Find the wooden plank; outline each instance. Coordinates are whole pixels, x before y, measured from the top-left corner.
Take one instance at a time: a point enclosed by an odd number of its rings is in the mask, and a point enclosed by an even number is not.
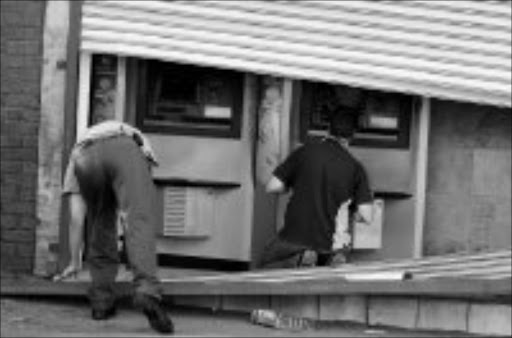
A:
[[[256,272],[251,272],[227,275],[220,275],[210,278],[214,279],[219,278],[229,278],[229,276],[236,279],[248,277],[252,278],[265,277],[275,275],[279,276],[285,274],[291,276],[308,275],[314,273],[320,273],[323,271],[352,271],[356,270],[363,271],[371,271],[396,268],[397,269],[406,268],[412,266],[433,266],[447,263],[464,261],[467,262],[475,260],[504,259],[509,259],[511,257],[511,250],[500,252],[496,252],[480,255],[467,256],[459,254],[455,255],[439,256],[433,257],[426,259],[412,260],[408,259],[381,261],[369,263],[349,264],[334,268],[328,267],[292,270],[288,269],[264,270]]]
[[[165,283],[164,287],[171,292],[198,294],[204,292],[215,294],[219,293],[234,294],[410,294],[459,295],[486,294],[510,294],[510,279],[500,280],[477,280],[449,278],[434,278],[420,281],[365,281],[359,282],[318,280],[313,283],[306,281],[292,281],[288,283],[278,282],[274,283],[255,281],[251,283],[241,282],[197,283]]]
[[[308,281],[271,282],[253,281],[217,281],[211,282],[197,281],[165,282],[161,284],[165,295],[318,295],[420,295],[442,297],[462,297],[467,298],[502,295],[511,296],[511,278],[495,279],[483,279],[453,278],[431,278],[423,280],[389,281],[361,281],[353,282],[342,280],[317,280],[312,283]],[[1,295],[85,295],[89,282],[53,282],[41,279],[31,281],[10,279],[12,280],[2,280],[1,289]],[[132,288],[131,283],[127,281],[117,282],[120,294],[129,293]]]
[[[509,270],[508,272],[500,273],[495,273],[491,275],[486,275],[479,277],[482,279],[497,279],[510,278],[512,275],[512,274]]]
[[[478,278],[489,275],[498,274],[502,274],[509,273],[510,275],[511,270],[510,266],[497,266],[499,267],[487,268],[479,268],[477,267],[469,269],[453,270],[439,271],[431,272],[427,272],[415,277],[418,278],[447,277],[456,276],[467,276],[473,278]]]
[[[338,275],[339,276],[345,273],[355,272],[359,273],[377,271],[405,270],[420,271],[423,269],[433,271],[434,268],[445,269],[449,270],[454,268],[445,265],[458,263],[471,264],[477,264],[478,266],[493,265],[501,265],[510,266],[512,259],[510,250],[503,252],[474,256],[463,257],[459,256],[445,256],[434,259],[406,260],[399,260],[388,262],[378,262],[367,264],[348,264],[337,268],[326,267],[303,269],[281,269],[231,274],[222,274],[211,276],[199,276],[185,278],[188,280],[201,280],[208,281],[221,280],[232,281],[248,279],[256,280],[259,279],[298,279],[302,277],[306,279],[313,279],[317,277]],[[183,280],[183,278],[177,278],[175,279],[167,279],[168,282]]]
[[[398,280],[409,278],[428,278],[432,277],[456,275],[484,275],[496,273],[504,273],[511,272],[510,261],[495,263],[484,262],[480,264],[475,264],[463,266],[442,266],[424,270],[420,268],[410,268],[398,270],[381,269],[370,271],[362,269],[345,272],[333,271],[325,271],[322,273],[311,273],[293,277],[284,275],[280,276],[274,276],[266,278],[262,277],[254,279],[260,281],[278,282],[305,280],[336,279],[371,279],[375,280],[379,279]],[[410,277],[404,275],[413,275]]]
[[[223,282],[211,283],[197,282],[175,283],[164,283],[164,288],[167,292],[181,294],[243,294],[264,295],[285,294],[342,294],[346,295],[353,294],[384,294],[432,295],[448,297],[457,296],[469,297],[484,294],[507,295],[511,294],[510,278],[497,280],[473,280],[469,278],[432,278],[424,280],[392,281],[364,281],[352,282],[341,280],[334,281],[330,280],[317,280],[312,283],[310,281],[270,282],[254,281],[249,283],[245,281],[237,282]]]
[[[359,272],[356,271],[343,274],[322,275],[314,274],[303,275],[292,277],[277,277],[269,278],[247,279],[237,280],[240,282],[245,282],[249,284],[254,280],[268,282],[281,282],[286,283],[296,281],[308,281],[312,283],[316,280],[325,280],[334,282],[337,280],[358,281],[365,280],[369,281],[388,280],[401,280],[413,278],[416,279],[423,279],[435,277],[462,276],[466,276],[472,278],[496,279],[508,277],[512,274],[510,267],[510,262],[498,264],[491,264],[494,262],[487,262],[487,266],[473,266],[471,269],[467,267],[457,269],[450,267],[441,267],[445,270],[432,270],[424,271],[418,274],[411,270],[406,271],[400,270],[393,271],[385,270],[381,271]],[[116,279],[118,281],[130,281],[133,277],[130,271],[121,266]],[[84,270],[75,279],[67,280],[70,282],[90,281],[90,276],[88,271]],[[207,281],[210,279],[202,277],[196,278],[190,277],[197,281],[203,280]],[[165,274],[160,273],[161,281],[166,282]],[[196,274],[203,274],[205,273],[197,270]],[[186,277],[181,281],[186,282]],[[213,276],[216,273],[212,272]]]

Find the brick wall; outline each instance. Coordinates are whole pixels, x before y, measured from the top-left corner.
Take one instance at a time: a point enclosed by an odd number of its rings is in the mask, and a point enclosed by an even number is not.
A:
[[[424,251],[426,255],[432,255],[459,252],[476,252],[511,248],[511,173],[512,115],[509,109],[434,100],[432,105],[431,128],[429,151],[426,215],[426,221],[424,237]]]
[[[36,217],[36,201],[38,166],[38,133],[40,118],[40,80],[42,60],[42,36],[45,1],[0,1],[1,25],[1,130],[0,138],[1,188],[0,210],[1,216],[1,269],[22,272],[31,272],[33,265],[34,256]]]

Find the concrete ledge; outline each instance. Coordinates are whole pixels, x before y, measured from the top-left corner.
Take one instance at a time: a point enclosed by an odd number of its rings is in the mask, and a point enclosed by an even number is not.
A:
[[[242,295],[238,296],[222,296],[222,310],[230,311],[249,312],[255,309],[267,309],[271,307],[271,300],[269,296],[249,296]]]
[[[430,330],[431,329],[437,329],[451,331],[466,331],[468,323],[467,317],[469,306],[469,302],[465,301],[429,299],[419,299],[419,308],[417,328]]]
[[[278,283],[274,279],[254,280],[235,279],[227,277],[199,280],[193,277],[162,281],[162,290],[165,295],[215,296],[238,295],[260,296],[283,295],[298,296],[307,295],[311,296],[330,295],[351,295],[396,296],[411,297],[415,296],[451,298],[462,297],[466,299],[500,296],[510,296],[512,287],[510,277],[497,280],[474,280],[467,278],[434,278],[423,280],[389,281],[350,281],[342,279],[336,280],[327,279],[303,280],[291,278]],[[22,277],[24,278],[2,279],[1,290],[1,295],[62,295],[85,294],[89,281],[52,282],[41,278],[31,277]],[[130,281],[119,280],[117,285],[120,292],[127,292],[132,286]]]
[[[271,296],[271,306],[274,310],[293,316],[318,320],[318,296],[305,295],[303,296]]]
[[[418,299],[415,297],[378,297],[374,296],[369,298],[368,303],[368,325],[384,325],[412,329],[416,328],[418,309]]]
[[[367,300],[365,296],[351,296],[329,295],[327,296],[319,296],[319,320],[336,321],[349,321],[367,324]]]
[[[468,326],[468,332],[478,334],[482,334],[512,336],[511,322],[512,314],[511,305],[499,304],[485,304],[473,303],[469,305]]]

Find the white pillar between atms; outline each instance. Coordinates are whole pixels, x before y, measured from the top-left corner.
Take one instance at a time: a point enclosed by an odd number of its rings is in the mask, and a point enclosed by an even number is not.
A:
[[[423,236],[425,224],[426,192],[427,185],[428,149],[430,126],[430,108],[431,110],[430,98],[426,97],[422,97],[419,112],[417,152],[416,165],[415,196],[414,229],[414,258],[419,258],[423,256]]]

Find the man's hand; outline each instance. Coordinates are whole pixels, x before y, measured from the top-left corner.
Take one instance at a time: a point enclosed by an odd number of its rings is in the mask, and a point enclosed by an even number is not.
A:
[[[81,268],[80,264],[72,263],[71,262],[61,273],[54,276],[53,279],[54,282],[59,281],[72,277],[76,277],[76,276],[81,269]]]
[[[374,206],[373,202],[369,202],[371,203],[366,203],[358,205],[357,211],[355,217],[355,221],[360,223],[364,223],[367,225],[371,225],[373,221],[374,215]]]
[[[283,193],[286,191],[286,187],[283,181],[280,180],[280,179],[273,175],[267,183],[266,186],[266,192],[269,193]]]

